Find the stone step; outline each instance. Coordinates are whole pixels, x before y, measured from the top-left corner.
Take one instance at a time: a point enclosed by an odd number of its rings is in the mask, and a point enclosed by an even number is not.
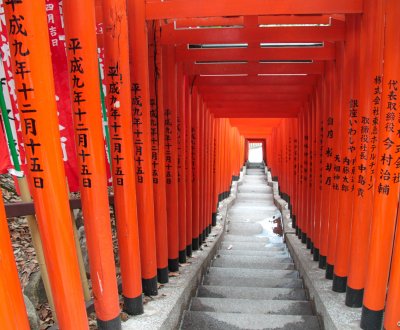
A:
[[[293,270],[295,269],[294,264],[285,262],[274,263],[270,262],[270,263],[248,262],[240,262],[226,261],[218,260],[218,259],[213,261],[212,266],[213,267],[229,268],[252,269],[266,269],[289,270]]]
[[[299,278],[299,273],[294,270],[281,270],[269,269],[271,270],[263,269],[252,269],[230,268],[214,267],[210,267],[207,274],[212,275],[218,275],[222,277],[225,276],[237,277],[274,278]]]
[[[225,298],[243,299],[262,300],[307,300],[307,298],[304,289],[300,288],[269,288],[247,287],[216,286],[211,286],[201,285],[198,289],[197,296],[200,297]]]
[[[269,193],[273,194],[273,190],[265,181],[259,180],[245,180],[238,188],[238,193],[247,193],[251,192],[256,193]]]
[[[229,247],[233,250],[242,250],[263,251],[285,251],[286,247],[280,246],[273,246],[273,244],[256,243],[246,242],[239,242],[233,243],[227,242],[223,242],[221,245],[221,249],[226,249]]]
[[[281,256],[276,257],[274,256],[251,256],[229,255],[220,255],[218,253],[214,259],[216,260],[236,262],[240,262],[247,263],[245,262],[260,263],[264,264],[273,263],[293,263],[293,261],[291,257]]]
[[[240,220],[232,220],[227,226],[227,233],[235,235],[239,235],[253,237],[251,236],[259,235],[263,233],[263,228],[261,224],[253,222],[244,222]],[[240,243],[245,243],[247,242],[234,242],[235,244]],[[258,243],[254,241],[250,242],[247,243],[256,243]],[[264,242],[257,242],[261,244]]]
[[[226,276],[222,277],[218,275],[206,275],[203,279],[203,285],[212,286],[212,285],[217,286],[247,287],[272,288],[303,288],[303,281],[298,278],[270,278],[248,277],[242,277]]]
[[[290,257],[288,252],[286,251],[264,251],[244,250],[234,250],[230,249],[230,250],[226,249],[222,249],[218,251],[218,255],[224,255],[251,256],[255,256],[276,257]]]
[[[212,267],[233,268],[256,269],[264,269],[287,270],[294,270],[295,268],[293,263],[287,262],[280,262],[272,260],[267,261],[263,260],[257,261],[240,261],[228,259],[216,258],[212,263]]]
[[[316,316],[302,315],[274,315],[252,314],[226,313],[203,312],[191,311],[186,311],[181,326],[181,330],[198,330],[202,329],[215,330],[262,329],[267,330],[271,329],[310,330],[315,330],[320,329],[318,318]]]
[[[225,242],[263,242],[267,243],[269,242],[269,238],[267,237],[260,237],[250,236],[231,234],[225,234],[223,240]]]
[[[241,299],[219,298],[193,297],[190,309],[192,311],[218,312],[235,313],[260,314],[269,314],[292,315],[313,315],[312,306],[310,302],[306,301],[278,300],[259,300],[255,301],[251,299]]]

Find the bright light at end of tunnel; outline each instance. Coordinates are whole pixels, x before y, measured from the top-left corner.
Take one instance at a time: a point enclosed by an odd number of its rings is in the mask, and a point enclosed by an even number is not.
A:
[[[254,163],[261,163],[263,160],[263,151],[262,144],[260,143],[249,143],[248,158],[249,162]]]

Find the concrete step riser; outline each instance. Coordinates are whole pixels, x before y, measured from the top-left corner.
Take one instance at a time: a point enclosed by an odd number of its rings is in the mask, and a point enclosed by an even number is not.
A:
[[[214,275],[206,275],[203,280],[203,285],[216,286],[220,286],[245,287],[272,288],[303,288],[303,282],[301,279],[281,278],[258,278],[246,277],[248,278],[240,277],[232,277],[228,276],[222,277]]]
[[[228,268],[214,267],[210,267],[208,274],[212,275],[227,276],[237,277],[262,278],[299,278],[299,272],[292,270],[277,270],[255,269]]]
[[[223,249],[225,250],[220,250],[218,251],[218,255],[222,255],[243,256],[253,256],[278,257],[290,257],[288,252],[284,251],[278,251],[270,252],[262,251],[242,250],[231,250]]]
[[[247,314],[200,312],[191,311],[185,313],[181,329],[184,330],[198,330],[202,329],[223,330],[252,329],[262,329],[267,330],[271,329],[310,330],[315,330],[320,329],[317,317],[305,315],[300,316],[294,315],[269,315]]]
[[[269,262],[265,263],[265,262],[261,263],[257,262],[246,262],[224,261],[220,260],[216,260],[212,262],[212,267],[230,268],[253,269],[277,270],[294,270],[294,264],[288,263],[275,263]]]
[[[197,297],[224,298],[244,299],[261,300],[299,300],[303,301],[307,299],[307,298],[303,289],[289,288],[264,288],[242,287],[213,286],[212,286],[200,286],[198,290]]]
[[[254,256],[241,256],[221,255],[217,255],[215,259],[215,260],[226,261],[244,262],[265,263],[293,263],[293,259],[286,257],[276,257]]]
[[[282,301],[274,300],[260,300],[256,305],[252,299],[240,299],[218,298],[205,298],[195,297],[192,301],[190,310],[194,311],[217,312],[222,312],[247,314],[269,314],[292,315],[312,315],[313,313],[311,303],[303,301],[292,301],[286,300]]]

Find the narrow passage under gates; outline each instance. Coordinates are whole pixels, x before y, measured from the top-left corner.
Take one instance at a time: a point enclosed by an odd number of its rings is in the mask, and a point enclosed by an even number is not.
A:
[[[308,300],[303,282],[283,241],[280,212],[274,204],[272,188],[268,186],[264,167],[256,169],[248,168],[241,184],[238,188],[238,194],[234,205],[230,208],[227,219],[226,229],[221,246],[191,303],[189,311],[185,312],[180,330],[211,329],[221,330],[242,329],[267,329],[314,330],[321,329],[318,317],[314,315],[312,304]]]

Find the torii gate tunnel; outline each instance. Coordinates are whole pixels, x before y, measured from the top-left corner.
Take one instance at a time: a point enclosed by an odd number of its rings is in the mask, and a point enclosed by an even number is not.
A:
[[[237,180],[248,155],[248,143],[263,143],[265,162],[280,184],[281,194],[289,204],[298,237],[311,251],[313,258],[333,281],[332,291],[345,292],[347,307],[362,308],[361,329],[397,329],[400,318],[400,228],[397,224],[400,172],[400,107],[397,93],[400,86],[400,2],[396,0],[257,0],[239,1],[217,0],[63,0],[63,18],[65,26],[66,78],[69,83],[70,128],[74,131],[79,182],[88,248],[93,295],[99,329],[121,329],[120,309],[110,222],[107,171],[111,171],[121,270],[124,311],[132,315],[143,313],[142,294],[157,295],[157,282],[168,283],[168,271],[176,272],[192,251],[200,248],[215,222],[218,203],[229,195],[232,180]],[[59,329],[89,329],[77,255],[59,132],[54,76],[46,10],[49,0],[3,0],[11,63],[26,158],[26,173],[35,208]],[[7,225],[2,198],[0,204],[0,329],[29,329]],[[103,121],[108,121],[107,137],[110,166],[105,151]],[[99,48],[104,49],[101,69],[104,79],[99,77]],[[102,97],[109,117],[101,117]],[[102,31],[95,31],[100,23]]]

